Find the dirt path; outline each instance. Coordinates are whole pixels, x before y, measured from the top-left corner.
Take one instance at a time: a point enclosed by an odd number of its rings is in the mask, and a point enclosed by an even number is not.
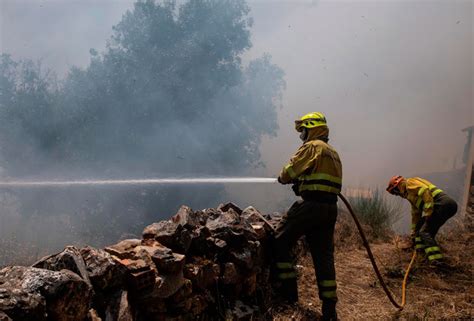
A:
[[[474,316],[474,308],[473,265],[474,251],[471,236],[458,240],[448,239],[441,242],[448,257],[449,270],[441,271],[430,268],[420,258],[416,263],[408,285],[406,308],[401,312],[392,306],[376,278],[367,255],[365,249],[357,247],[349,250],[338,250],[336,256],[336,264],[339,302],[338,307],[338,315],[341,320],[472,320]],[[290,308],[276,315],[275,320],[314,320],[318,318],[320,309],[320,304],[317,294],[315,277],[310,256],[306,255],[301,258],[298,263],[300,300],[298,306]],[[391,243],[372,244],[373,251],[385,279],[397,300],[401,302],[401,284],[404,270],[408,264],[411,253],[397,249],[396,245]]]

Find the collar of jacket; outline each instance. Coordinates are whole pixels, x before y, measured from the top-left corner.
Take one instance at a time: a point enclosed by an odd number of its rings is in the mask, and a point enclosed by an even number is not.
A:
[[[310,129],[309,130],[307,139],[304,141],[306,142],[314,140],[321,140],[327,143],[329,135],[329,128],[326,126],[320,126],[318,127],[317,127]]]
[[[407,187],[406,184],[406,180],[405,180],[400,183],[398,188],[400,192],[400,195],[401,197],[406,199],[408,195]]]

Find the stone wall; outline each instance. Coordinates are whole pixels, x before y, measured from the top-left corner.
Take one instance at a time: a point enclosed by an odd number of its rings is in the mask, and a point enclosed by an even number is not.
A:
[[[243,210],[230,202],[217,208],[195,211],[184,205],[170,220],[153,223],[145,228],[141,239],[127,239],[103,249],[89,247],[79,248],[68,246],[62,252],[44,258],[30,267],[12,266],[0,270],[0,321],[7,320],[21,321],[26,320],[94,321],[189,320],[249,320],[262,313],[269,304],[271,295],[268,241],[271,235],[270,230],[262,221],[254,208],[250,207]],[[271,215],[265,218],[272,220]]]

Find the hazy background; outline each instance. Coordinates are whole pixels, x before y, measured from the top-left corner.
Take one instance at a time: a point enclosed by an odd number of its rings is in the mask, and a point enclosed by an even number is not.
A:
[[[275,62],[285,70],[287,83],[284,106],[279,119],[281,129],[276,139],[262,144],[269,167],[277,169],[295,138],[291,120],[311,109],[320,110],[326,113],[330,124],[332,141],[342,154],[346,184],[384,183],[392,173],[407,174],[449,169],[460,164],[465,135],[461,129],[473,123],[472,11],[472,1],[354,1],[350,2],[321,2],[316,5],[281,3],[269,5],[261,3],[254,5],[255,20],[254,51],[269,50]]]
[[[269,175],[275,174],[299,144],[292,121],[309,111],[318,110],[326,113],[331,131],[331,143],[339,150],[344,166],[344,185],[349,186],[384,186],[390,177],[398,174],[410,176],[462,168],[462,154],[467,135],[460,130],[474,124],[473,86],[473,1],[254,1],[252,6],[255,19],[253,38],[254,46],[249,55],[267,51],[271,53],[275,63],[282,67],[286,74],[287,87],[284,96],[284,107],[279,114],[280,129],[277,137],[263,141],[261,150]]]
[[[331,141],[339,150],[344,162],[346,184],[382,184],[394,173],[406,174],[444,170],[460,166],[465,137],[460,129],[473,124],[473,62],[472,1],[297,1],[250,1],[254,23],[252,30],[253,47],[246,55],[249,59],[267,52],[271,54],[274,62],[285,71],[287,86],[284,96],[284,108],[279,111],[279,129],[277,137],[264,141],[261,148],[267,168],[266,174],[275,176],[299,143],[293,128],[294,119],[314,109],[326,113],[331,130]],[[103,49],[112,32],[111,28],[132,5],[133,1],[47,1],[1,0],[1,51],[10,53],[15,57],[38,58],[61,76],[73,65],[85,66],[90,62],[89,48]]]
[[[251,34],[252,47],[244,55],[244,64],[269,52],[273,62],[285,72],[286,88],[283,93],[282,108],[277,110],[279,127],[275,137],[264,136],[260,148],[264,168],[250,169],[249,174],[275,177],[300,143],[292,121],[311,110],[326,113],[330,128],[330,143],[336,147],[343,161],[345,186],[362,187],[382,187],[392,175],[420,175],[463,168],[462,153],[466,139],[462,129],[474,123],[473,92],[473,1],[249,1],[253,23]],[[72,66],[87,67],[90,62],[90,49],[104,51],[112,33],[112,26],[117,24],[126,10],[132,8],[133,1],[0,0],[0,52],[10,53],[14,59],[40,59],[44,65],[55,71],[61,80]],[[223,198],[234,200],[243,206],[253,204],[265,211],[282,210],[292,203],[291,191],[286,187],[262,185],[258,186],[230,186]],[[81,230],[69,237],[58,235],[64,226],[75,227],[67,214],[49,222],[50,229],[36,229],[34,224],[23,224],[23,231],[33,231],[28,237],[32,240],[50,238],[42,247],[59,247],[78,235],[85,239],[96,237],[101,229]],[[79,213],[96,210],[94,206],[84,205],[81,196],[71,202],[72,212]],[[54,210],[55,202],[48,193],[48,202],[40,195],[35,195],[35,201]],[[7,197],[1,203],[18,207],[14,200]],[[27,236],[12,232],[12,237],[21,239]],[[40,215],[29,206],[29,215]],[[109,241],[94,239],[96,244]],[[188,203],[188,199],[179,199],[180,203]]]

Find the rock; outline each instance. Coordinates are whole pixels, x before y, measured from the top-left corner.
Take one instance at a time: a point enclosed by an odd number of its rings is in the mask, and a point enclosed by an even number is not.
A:
[[[236,264],[240,267],[245,268],[243,269],[251,270],[254,266],[254,261],[252,255],[251,249],[245,247],[238,250],[234,250],[230,251],[230,259]]]
[[[171,312],[180,316],[182,316],[191,310],[192,306],[192,298],[187,298],[182,301],[177,303],[176,303],[171,306]]]
[[[169,220],[165,220],[163,221],[157,222],[147,226],[143,231],[142,234],[143,239],[156,239],[157,236],[160,236],[161,239],[164,240],[163,244],[171,242],[175,237],[176,231],[180,225],[176,223]]]
[[[171,221],[160,221],[162,222],[152,224],[146,227],[143,232],[143,239],[155,239],[160,243],[170,248],[174,251],[183,254],[188,250],[191,243],[191,236],[190,232],[181,225]]]
[[[243,234],[238,227],[239,222],[240,224],[240,219],[233,211],[224,213],[220,216],[215,219],[211,219],[207,221],[206,226],[209,230],[211,234],[214,239],[220,239],[228,243],[236,243],[245,241],[243,238]]]
[[[213,287],[218,279],[220,274],[220,266],[209,260],[200,258],[196,258],[194,262],[186,265],[184,271],[184,276],[192,281],[194,287],[201,290]]]
[[[275,212],[270,214],[264,215],[264,216],[270,224],[276,228],[280,223],[283,218],[283,215],[280,213]]]
[[[165,247],[160,248],[156,249],[151,257],[160,274],[178,273],[183,269],[185,262],[185,256],[181,254],[173,253],[170,249]]]
[[[244,220],[241,220],[241,218],[233,209],[229,209],[227,212],[223,212],[220,216],[214,219],[208,219],[206,226],[209,230],[214,238],[224,240],[229,246],[239,248],[248,240],[257,240],[257,235],[249,223]]]
[[[12,321],[12,320],[8,315],[1,311],[0,312],[0,321]]]
[[[148,246],[152,246],[150,247],[156,246],[160,246],[161,244],[153,238],[149,238],[147,239],[142,239],[141,244],[141,245]]]
[[[244,304],[242,301],[238,300],[235,304],[234,308],[230,310],[230,309],[226,311],[226,319],[235,321],[252,320],[253,314],[258,311],[258,308],[249,306]]]
[[[224,204],[220,204],[217,209],[223,212],[227,212],[231,209],[237,213],[239,215],[243,214],[242,213],[242,208],[241,210],[238,206],[231,202]]]
[[[266,238],[273,230],[263,221],[262,216],[266,218],[269,223],[274,223],[273,226],[276,226],[276,220],[279,220],[279,218],[275,218],[272,222],[269,216],[265,217],[257,210],[254,207],[250,206],[243,210],[241,215],[244,220],[250,224],[257,234],[259,240]]]
[[[214,253],[218,254],[224,251],[224,250],[227,246],[227,242],[221,239],[212,237],[208,237],[210,238],[207,238],[207,243],[209,248],[211,252],[216,252]]]
[[[254,294],[257,288],[257,273],[252,273],[250,276],[246,277],[244,281],[243,290],[246,295],[250,296]]]
[[[170,220],[175,223],[183,226],[191,230],[196,228],[206,223],[207,217],[204,212],[193,212],[193,210],[187,206],[183,205],[178,211]]]
[[[126,268],[128,272],[138,272],[146,270],[151,270],[151,268],[144,260],[140,259],[123,259],[119,260],[120,265],[121,264]]]
[[[266,238],[267,237],[267,233],[265,229],[265,223],[252,223],[251,226],[253,230],[254,230],[257,237],[257,240],[262,240]]]
[[[196,294],[198,295],[194,295],[191,299],[192,302],[191,307],[191,313],[196,316],[199,315],[200,315],[204,312],[208,305],[207,301],[202,295]]]
[[[223,212],[214,208],[207,208],[209,209],[204,209],[202,212],[204,213],[208,220],[211,219],[215,219],[221,215],[222,213]]]
[[[210,251],[209,243],[207,240],[212,234],[206,226],[201,226],[191,232],[191,244],[188,250],[187,255],[191,256],[191,257],[195,256],[199,256],[208,255]]]
[[[32,320],[37,320],[39,321],[46,320],[46,301],[39,293],[29,293],[21,289],[15,288],[6,288],[4,284],[1,284],[4,281],[0,281],[0,309],[6,316],[6,312],[15,317],[15,320],[23,321]]]
[[[206,224],[208,217],[208,213],[207,213],[203,210],[198,210],[200,211],[195,211],[193,216],[197,219],[199,220],[199,225],[202,226],[204,226]],[[195,226],[198,227],[200,227],[199,226]]]
[[[87,316],[87,320],[90,321],[102,321],[102,320],[99,316],[96,310],[94,309],[90,309]]]
[[[185,278],[183,286],[174,294],[169,298],[169,301],[173,303],[178,303],[185,300],[187,298],[192,294],[193,290],[193,285],[191,280]]]
[[[103,250],[97,249],[87,246],[79,250],[85,263],[89,278],[95,290],[99,290],[103,291],[109,289],[121,287],[124,283],[127,270],[125,267],[116,260],[108,253]]]
[[[211,232],[212,233],[217,232],[221,229],[225,228],[229,228],[240,223],[240,217],[235,211],[231,210],[224,212],[217,217],[213,219],[208,219],[206,226]]]
[[[153,262],[152,257],[155,251],[160,248],[164,248],[169,250],[169,249],[161,245],[157,246],[147,246],[142,245],[135,247],[133,251],[133,259],[136,260],[143,260],[147,266],[153,269],[155,269],[154,263]]]
[[[253,266],[258,268],[259,270],[265,263],[265,258],[264,247],[263,247],[261,242],[259,241],[249,241],[248,244],[248,248],[250,249],[252,257],[253,265]]]
[[[143,268],[135,270],[130,270],[127,276],[127,285],[131,292],[139,296],[145,295],[153,290],[156,282],[156,275],[155,271],[148,266],[143,267]]]
[[[251,223],[257,223],[262,222],[261,216],[260,218],[261,213],[253,207],[251,205],[243,210],[241,214],[242,218]]]
[[[127,291],[120,291],[117,296],[114,297],[111,302],[108,306],[106,310],[105,317],[105,321],[134,321],[134,319],[130,304],[129,304]]]
[[[155,320],[157,315],[164,315],[167,311],[167,305],[164,299],[154,298],[143,298],[138,302],[137,309],[139,313],[137,319],[140,320]]]
[[[142,241],[138,240],[126,240],[114,245],[110,246],[105,249],[107,252],[112,254],[119,259],[118,261],[130,271],[133,272],[137,272],[152,269],[156,269],[152,261],[151,257],[154,252],[158,247],[162,247],[163,246],[154,240],[149,240],[143,243],[150,245],[142,245]]]
[[[228,262],[224,264],[222,279],[223,284],[237,284],[240,280],[240,274],[237,269],[234,263],[230,262]]]
[[[115,256],[121,259],[129,259],[133,257],[132,253],[134,248],[137,246],[141,245],[141,240],[137,239],[129,239],[121,241],[119,243],[106,247],[104,250],[110,254]]]
[[[184,269],[183,271],[184,277],[189,279],[192,281],[196,282],[196,281],[198,278],[200,271],[200,267],[194,264],[186,264]]]
[[[57,271],[53,271],[31,267],[13,266],[0,270],[0,276],[1,292],[0,309],[6,313],[14,320],[46,320],[45,313],[48,315],[48,320],[66,321],[83,320],[87,317],[92,295],[92,289],[83,279],[76,274],[68,270]]]
[[[53,271],[60,271],[64,269],[71,271],[82,277],[90,286],[91,284],[87,270],[86,265],[82,257],[79,249],[73,246],[67,246],[62,252],[52,255],[43,258],[31,266],[38,268],[47,269]]]
[[[176,274],[160,275],[156,277],[153,289],[145,296],[151,298],[156,298],[161,299],[168,298],[175,294],[186,282],[184,277],[182,271]]]

